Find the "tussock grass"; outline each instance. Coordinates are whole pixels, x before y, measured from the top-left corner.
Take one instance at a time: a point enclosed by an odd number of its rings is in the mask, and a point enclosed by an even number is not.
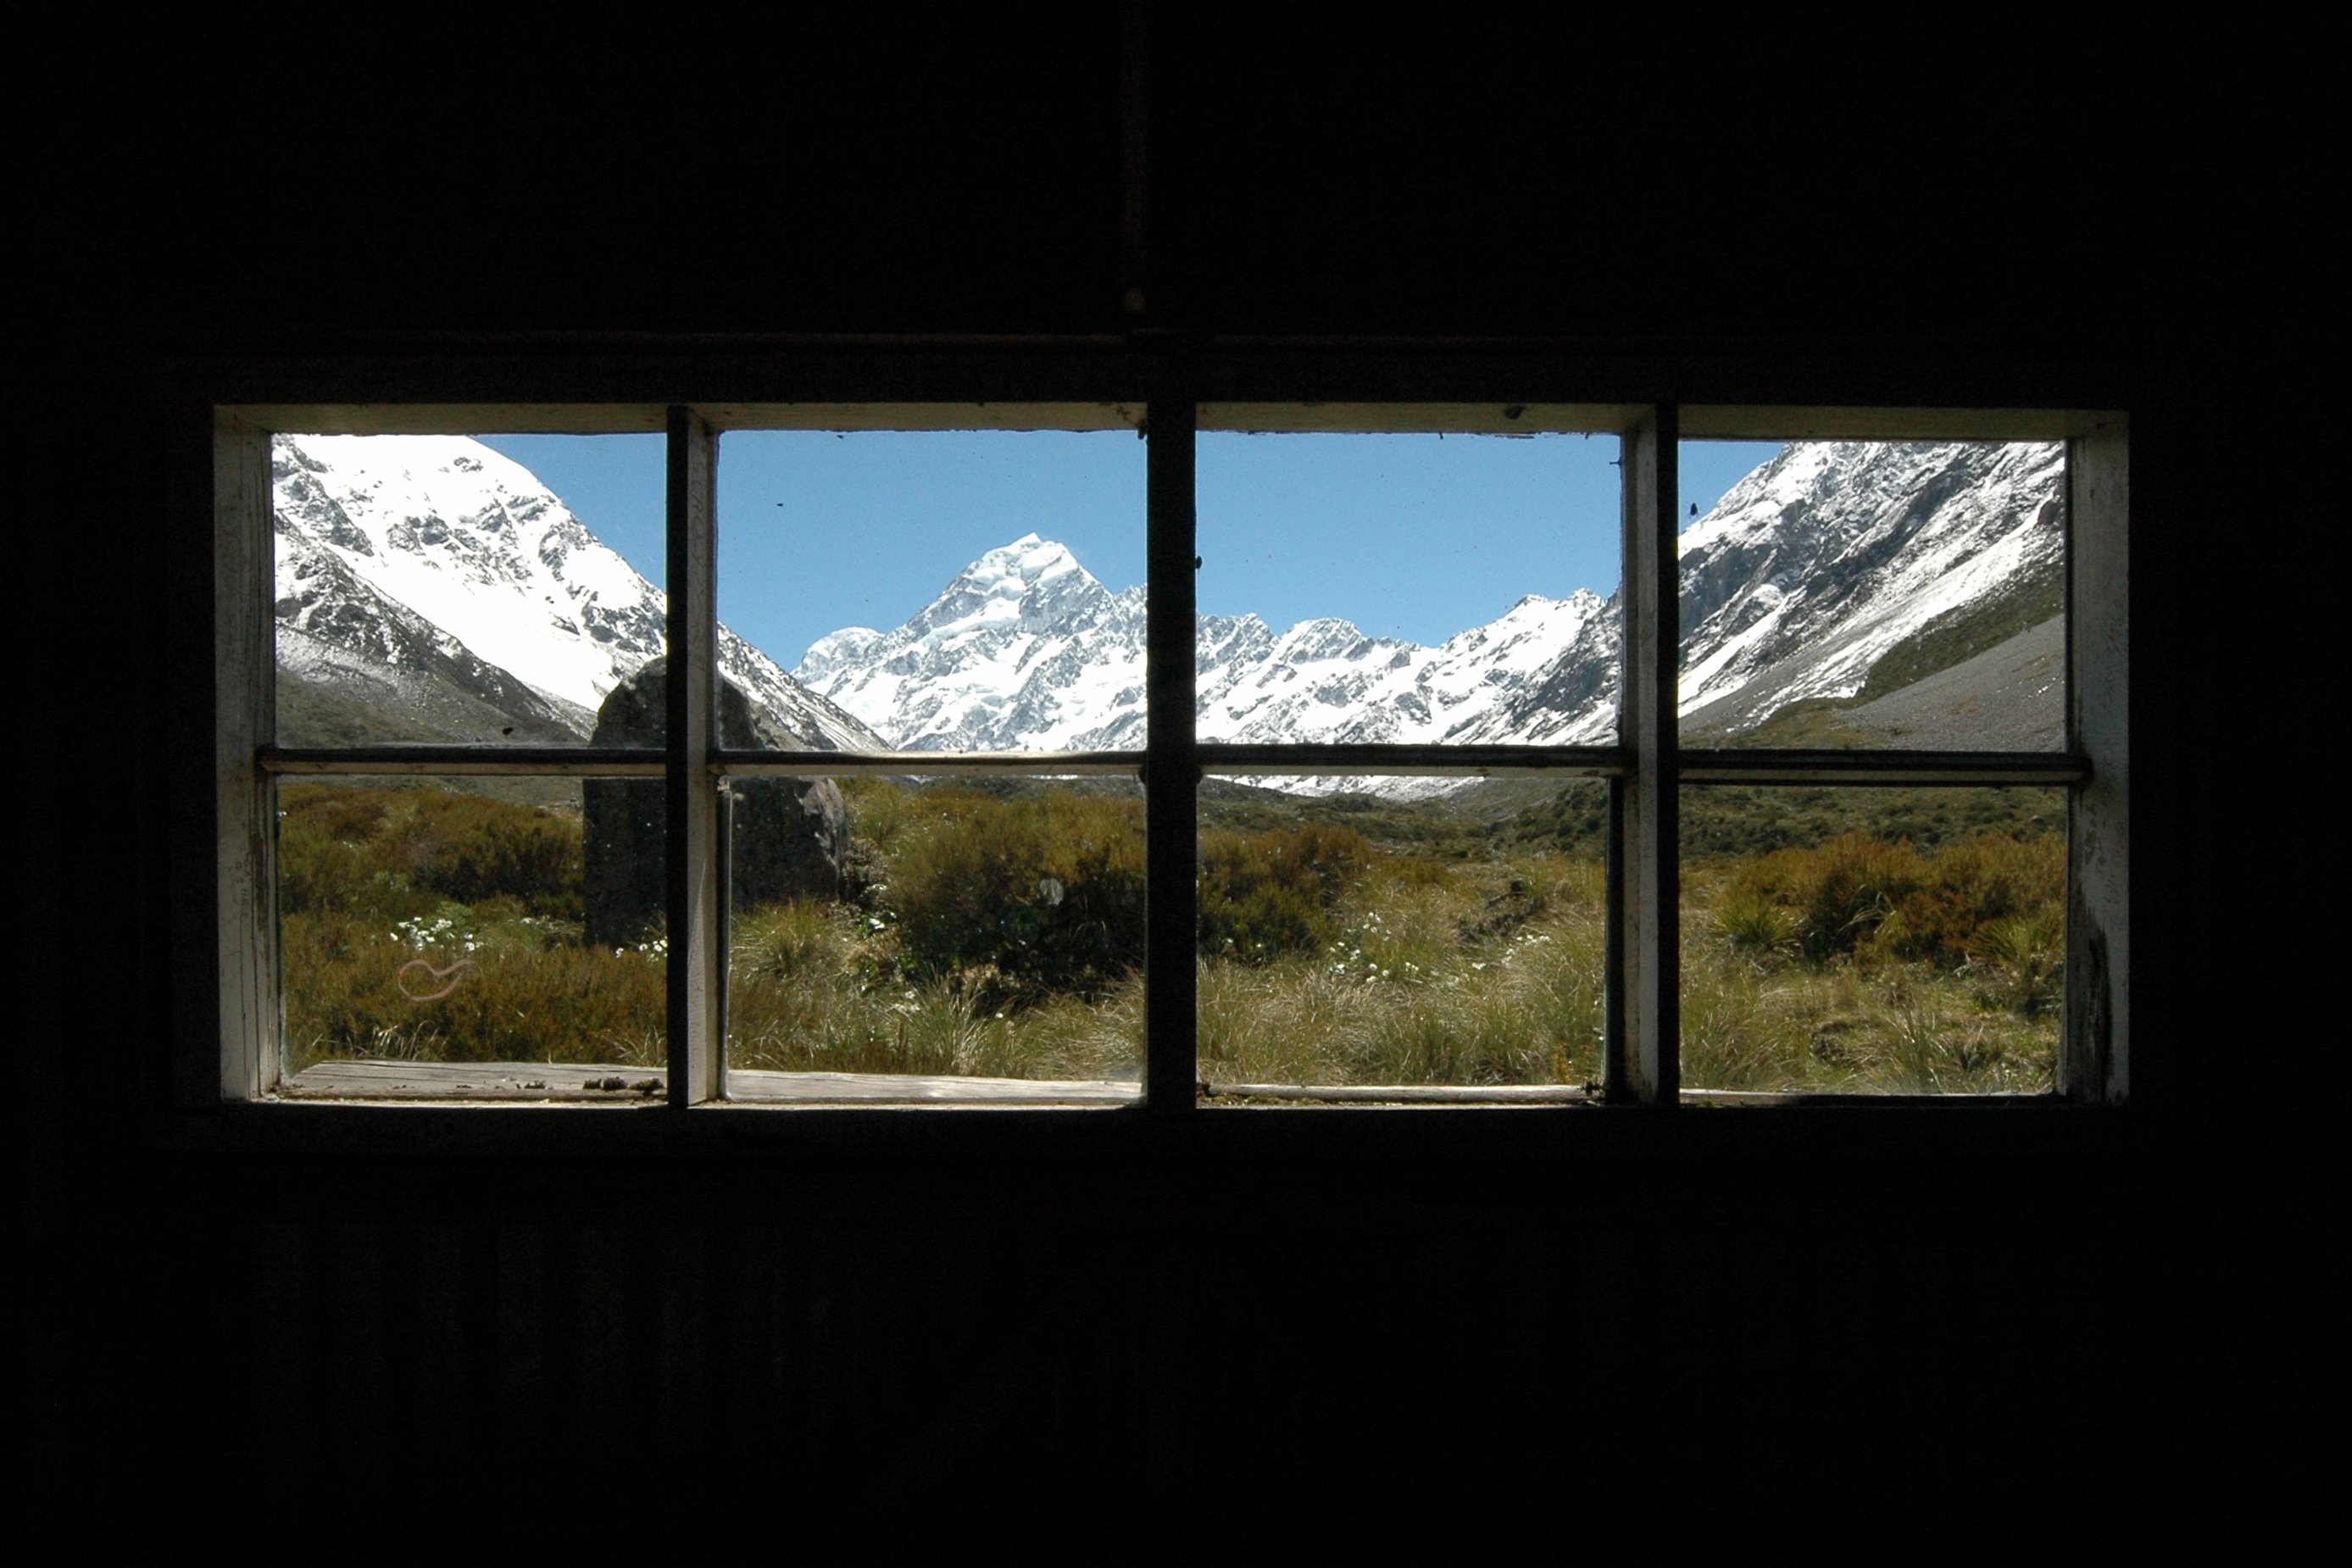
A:
[[[1394,805],[1285,822],[1254,801],[1255,816],[1202,834],[1199,1062],[1210,1082],[1494,1085],[1592,1082],[1600,1076],[1607,929],[1605,877],[1594,855],[1465,837],[1458,821]],[[858,897],[736,910],[730,933],[729,1060],[747,1068],[1030,1078],[1133,1078],[1143,1061],[1142,837],[1134,798],[1054,788],[991,791],[852,781],[846,791],[862,869]],[[2063,974],[2063,847],[2056,839],[1978,831],[1927,847],[1854,831],[1755,854],[1686,860],[1683,942],[1685,1081],[1694,1087],[1844,1090],[2041,1089],[2049,1085]],[[651,1068],[662,1060],[666,977],[661,937],[619,951],[582,942],[577,816],[447,790],[290,786],[280,824],[289,1066],[336,1057],[546,1060]]]
[[[580,944],[576,924],[524,916],[479,919],[462,906],[447,905],[438,914],[388,927],[381,919],[346,914],[289,915],[283,928],[289,1068],[298,1071],[318,1060],[355,1056],[436,1061],[542,1060],[652,1067],[664,1060],[666,983],[662,955],[651,949],[617,952]]]
[[[1024,992],[1014,1001],[1003,973],[986,964],[929,974],[909,956],[895,922],[856,908],[803,900],[757,912],[736,921],[730,968],[729,1060],[736,1066],[759,1068],[1028,1078],[1133,1078],[1140,1072],[1142,1009],[1139,976],[1125,975],[1094,998]]]
[[[1850,832],[1813,847],[1686,865],[1684,881],[1683,1082],[1692,1088],[1844,1092],[2043,1091],[2053,1086],[2063,953],[2063,845],[2053,835],[2023,840],[1981,833],[1935,852]]]
[[[1322,952],[1258,965],[1202,962],[1199,1031],[1201,1071],[1212,1082],[1501,1085],[1588,1082],[1599,1074],[1606,905],[1598,866],[1540,858],[1517,877],[1480,865],[1376,867],[1340,900],[1339,934]]]

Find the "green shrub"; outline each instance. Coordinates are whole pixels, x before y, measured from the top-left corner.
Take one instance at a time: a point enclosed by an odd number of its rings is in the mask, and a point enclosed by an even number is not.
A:
[[[907,953],[919,973],[934,976],[992,966],[1016,993],[1066,992],[1094,996],[1140,964],[1143,953],[1145,858],[1140,802],[1061,790],[1000,799],[967,791],[933,791],[921,798],[921,822],[901,826],[886,906],[896,915]]]
[[[1221,830],[1202,835],[1197,945],[1202,954],[1260,963],[1283,954],[1319,951],[1335,939],[1339,925],[1333,910],[1341,892],[1363,871],[1374,855],[1369,841],[1351,828],[1311,822],[1292,828],[1247,833]]]
[[[422,912],[436,901],[404,875],[389,868],[363,845],[343,841],[289,821],[282,824],[278,856],[280,910],[289,916],[315,912],[365,913],[387,921]]]
[[[887,781],[850,776],[835,781],[844,798],[852,834],[867,839],[885,854],[894,849],[903,830],[919,816],[908,792]]]
[[[475,796],[444,795],[439,809],[425,813],[411,852],[418,857],[417,880],[454,900],[468,903],[500,896],[518,899],[537,910],[578,914],[582,897],[583,855],[581,824],[541,808],[512,805]]]
[[[580,911],[583,859],[578,819],[551,810],[429,786],[395,790],[322,784],[295,784],[281,790],[278,851],[281,909],[289,914],[336,910],[394,920],[418,914],[443,898],[468,904],[496,898],[512,898],[539,914],[575,919]]]

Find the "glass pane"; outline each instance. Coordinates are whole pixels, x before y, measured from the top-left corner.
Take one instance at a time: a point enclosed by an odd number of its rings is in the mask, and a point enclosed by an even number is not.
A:
[[[742,431],[721,439],[719,609],[760,660],[808,692],[817,749],[1013,752],[1139,748],[1143,734],[1145,445],[1129,429],[1104,431]]]
[[[1615,437],[1207,433],[1198,437],[1199,737],[1235,742],[1612,743],[1616,735],[1622,627],[1614,598],[1621,574],[1620,442]]]
[[[1142,1058],[1145,853],[1141,790],[1118,779],[730,779],[726,804],[730,847],[729,1095],[732,1100],[1127,1102],[1139,1095]]]
[[[1777,448],[1748,443],[1684,442],[1681,451],[1685,523],[1682,537],[1681,733],[1685,745],[2012,751],[2061,749],[2065,742],[2064,449],[2062,444],[1799,442]]]
[[[2065,942],[2066,810],[2063,790],[2044,787],[1847,788],[1687,785],[1682,791],[1682,1081],[1686,1089],[1907,1093],[2051,1091],[2060,1033]]]
[[[322,747],[398,742],[659,743],[625,721],[598,730],[609,697],[665,647],[663,506],[664,446],[661,436],[501,437],[279,435],[273,439],[278,742],[289,746]]]
[[[1311,796],[1265,788],[1260,781],[1209,779],[1202,786],[1199,1070],[1213,1091],[1244,1096],[1284,1086],[1581,1086],[1598,1079],[1604,1011],[1606,785],[1595,781],[1469,781],[1357,777],[1320,781],[1327,791]]]
[[[657,1097],[665,1063],[667,975],[658,780],[474,779],[288,781],[278,791],[278,860],[287,1066],[291,1092],[605,1099]]]

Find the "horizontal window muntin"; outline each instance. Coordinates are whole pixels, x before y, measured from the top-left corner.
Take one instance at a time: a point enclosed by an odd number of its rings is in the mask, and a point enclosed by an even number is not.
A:
[[[1594,746],[1268,744],[1202,742],[1195,749],[1202,772],[1209,774],[1302,776],[1365,774],[1450,777],[1512,776],[1615,777],[1631,773],[1635,763],[1627,749],[1615,746]]]
[[[1925,752],[1894,754],[1758,750],[1737,754],[1676,745],[1670,732],[1647,747],[1492,749],[1414,746],[1376,751],[1310,745],[1228,747],[1188,739],[1140,752],[983,755],[930,752],[824,753],[822,772],[846,775],[1036,773],[1130,774],[1180,756],[1201,774],[1326,776],[1370,772],[1467,777],[1501,773],[1638,780],[1648,767],[1678,783],[2058,784],[2081,792],[2101,776],[2102,745],[2075,740],[2068,752]],[[1678,409],[1681,437],[2047,439],[2117,437],[2122,424],[2116,416],[2060,410],[1767,409],[1689,405]],[[550,776],[658,776],[692,759],[672,752],[537,748],[414,745],[285,748],[263,744],[252,752],[256,770],[268,774],[441,773],[465,775],[520,771]],[[708,409],[710,428],[970,428],[1019,416],[1006,407],[959,403],[873,405],[769,403]],[[660,406],[618,406],[551,415],[536,405],[510,413],[515,430],[660,428]],[[500,427],[476,404],[460,414],[355,408],[343,428],[386,433],[401,427],[474,433]],[[1334,401],[1289,427],[1304,429],[1432,429],[1430,418],[1402,407]],[[810,755],[710,749],[699,772],[745,777],[815,773]],[[1277,429],[1264,404],[1222,405],[1196,404],[1199,428]],[[1574,405],[1584,413],[1555,426],[1614,433],[1650,416],[1644,405]],[[279,428],[334,430],[339,423],[310,405],[270,422]],[[2070,612],[2083,579],[2120,583],[2069,556]],[[1111,417],[1129,427],[1149,426],[1146,405],[1139,398]],[[1781,1101],[1786,1095],[1736,1096],[1690,1091],[1693,1100]],[[1078,428],[1059,410],[1085,405],[1051,405],[1055,416],[1028,428]],[[1516,405],[1499,404],[1478,419],[1501,419]],[[913,423],[907,409],[919,407],[933,423]],[[1360,416],[1367,406],[1389,410],[1374,420]],[[1465,431],[1499,427],[1465,420]],[[1660,528],[1672,531],[1672,507]]]
[[[1988,784],[2076,783],[2090,777],[2090,763],[2078,757],[2051,752],[1802,752],[1683,750],[1676,753],[1676,774],[1685,783],[1816,782],[1862,784],[1957,783]]]
[[[265,772],[279,774],[447,774],[501,775],[520,771],[549,776],[659,776],[668,765],[661,752],[639,748],[474,746],[417,743],[333,749],[264,747],[257,751],[257,764]]]
[[[1633,765],[1621,747],[1409,746],[1197,742],[1192,749],[1201,773],[1208,774],[1418,774],[1445,776],[1559,773],[1567,776],[1616,776]],[[823,769],[812,769],[807,752],[724,751],[712,753],[713,770],[743,776],[817,772],[876,774],[1036,773],[1103,774],[1132,773],[1145,763],[1146,752],[824,752]]]
[[[1605,777],[1628,775],[1636,764],[1625,748],[1552,747],[1265,745],[1201,742],[1193,749],[1202,773],[1245,775],[1384,773],[1464,777],[1512,774]],[[1763,782],[1780,778],[1850,783],[2068,783],[2089,778],[2089,763],[2076,757],[2042,752],[1723,752],[1693,748],[1677,752],[1677,775],[1688,782]],[[261,769],[278,774],[509,773],[519,769],[554,776],[659,776],[667,763],[641,750],[492,748],[421,745],[340,749],[264,747],[256,756]],[[707,765],[713,773],[754,777],[820,772],[875,775],[971,773],[1111,775],[1132,773],[1143,764],[1143,752],[975,753],[934,752],[848,752],[714,751]]]
[[[1142,752],[800,752],[719,750],[711,752],[708,766],[715,774],[751,778],[818,773],[850,776],[1136,776],[1145,763]]]

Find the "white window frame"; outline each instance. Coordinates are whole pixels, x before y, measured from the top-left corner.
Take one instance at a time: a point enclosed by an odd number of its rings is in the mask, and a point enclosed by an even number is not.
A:
[[[1142,428],[1148,436],[1148,742],[1142,753],[922,756],[922,771],[1142,772],[1147,799],[1147,1018],[1196,1017],[1192,863],[1201,773],[1529,773],[1610,779],[1612,944],[1604,1100],[1660,1110],[1700,1099],[1820,1101],[1820,1095],[1694,1095],[1680,1089],[1676,793],[1685,783],[2064,784],[2069,797],[2066,990],[2055,1100],[2114,1103],[2129,1095],[2128,421],[2118,412],[1549,401],[1543,427],[1614,430],[1623,438],[1624,658],[1620,743],[1601,749],[1202,745],[1194,735],[1194,455],[1198,428],[1269,428],[1269,409],[1291,409],[1289,429],[1518,429],[1530,402],[1470,395],[1507,376],[1488,366],[1453,367],[1444,399],[1418,403],[1328,394],[1328,375],[1270,375],[1263,356],[1211,365],[1126,360],[1110,366],[991,361],[908,371],[864,357],[815,399],[618,404],[377,403],[344,396],[294,403],[202,401],[209,423],[212,792],[182,810],[215,847],[183,921],[216,964],[180,966],[177,1102],[193,1108],[265,1100],[277,1090],[282,1058],[271,778],[278,773],[655,774],[667,779],[671,837],[668,1105],[680,1110],[722,1105],[723,966],[717,819],[721,778],[808,767],[808,758],[721,752],[715,745],[715,493],[719,435],[729,428]],[[671,715],[662,761],[583,747],[378,746],[295,752],[275,745],[270,436],[277,431],[484,432],[665,430],[668,447],[668,572]],[[1676,726],[1677,442],[1682,438],[2063,440],[2067,444],[2067,740],[2056,753],[1683,750]],[[1200,1111],[1195,1029],[1160,1029],[1148,1050],[1140,1107],[1158,1118]],[[909,772],[904,754],[829,758],[829,772]],[[1357,376],[1385,395],[1399,374],[1378,360]],[[1866,1098],[1881,1109],[1981,1098],[1886,1096]]]

